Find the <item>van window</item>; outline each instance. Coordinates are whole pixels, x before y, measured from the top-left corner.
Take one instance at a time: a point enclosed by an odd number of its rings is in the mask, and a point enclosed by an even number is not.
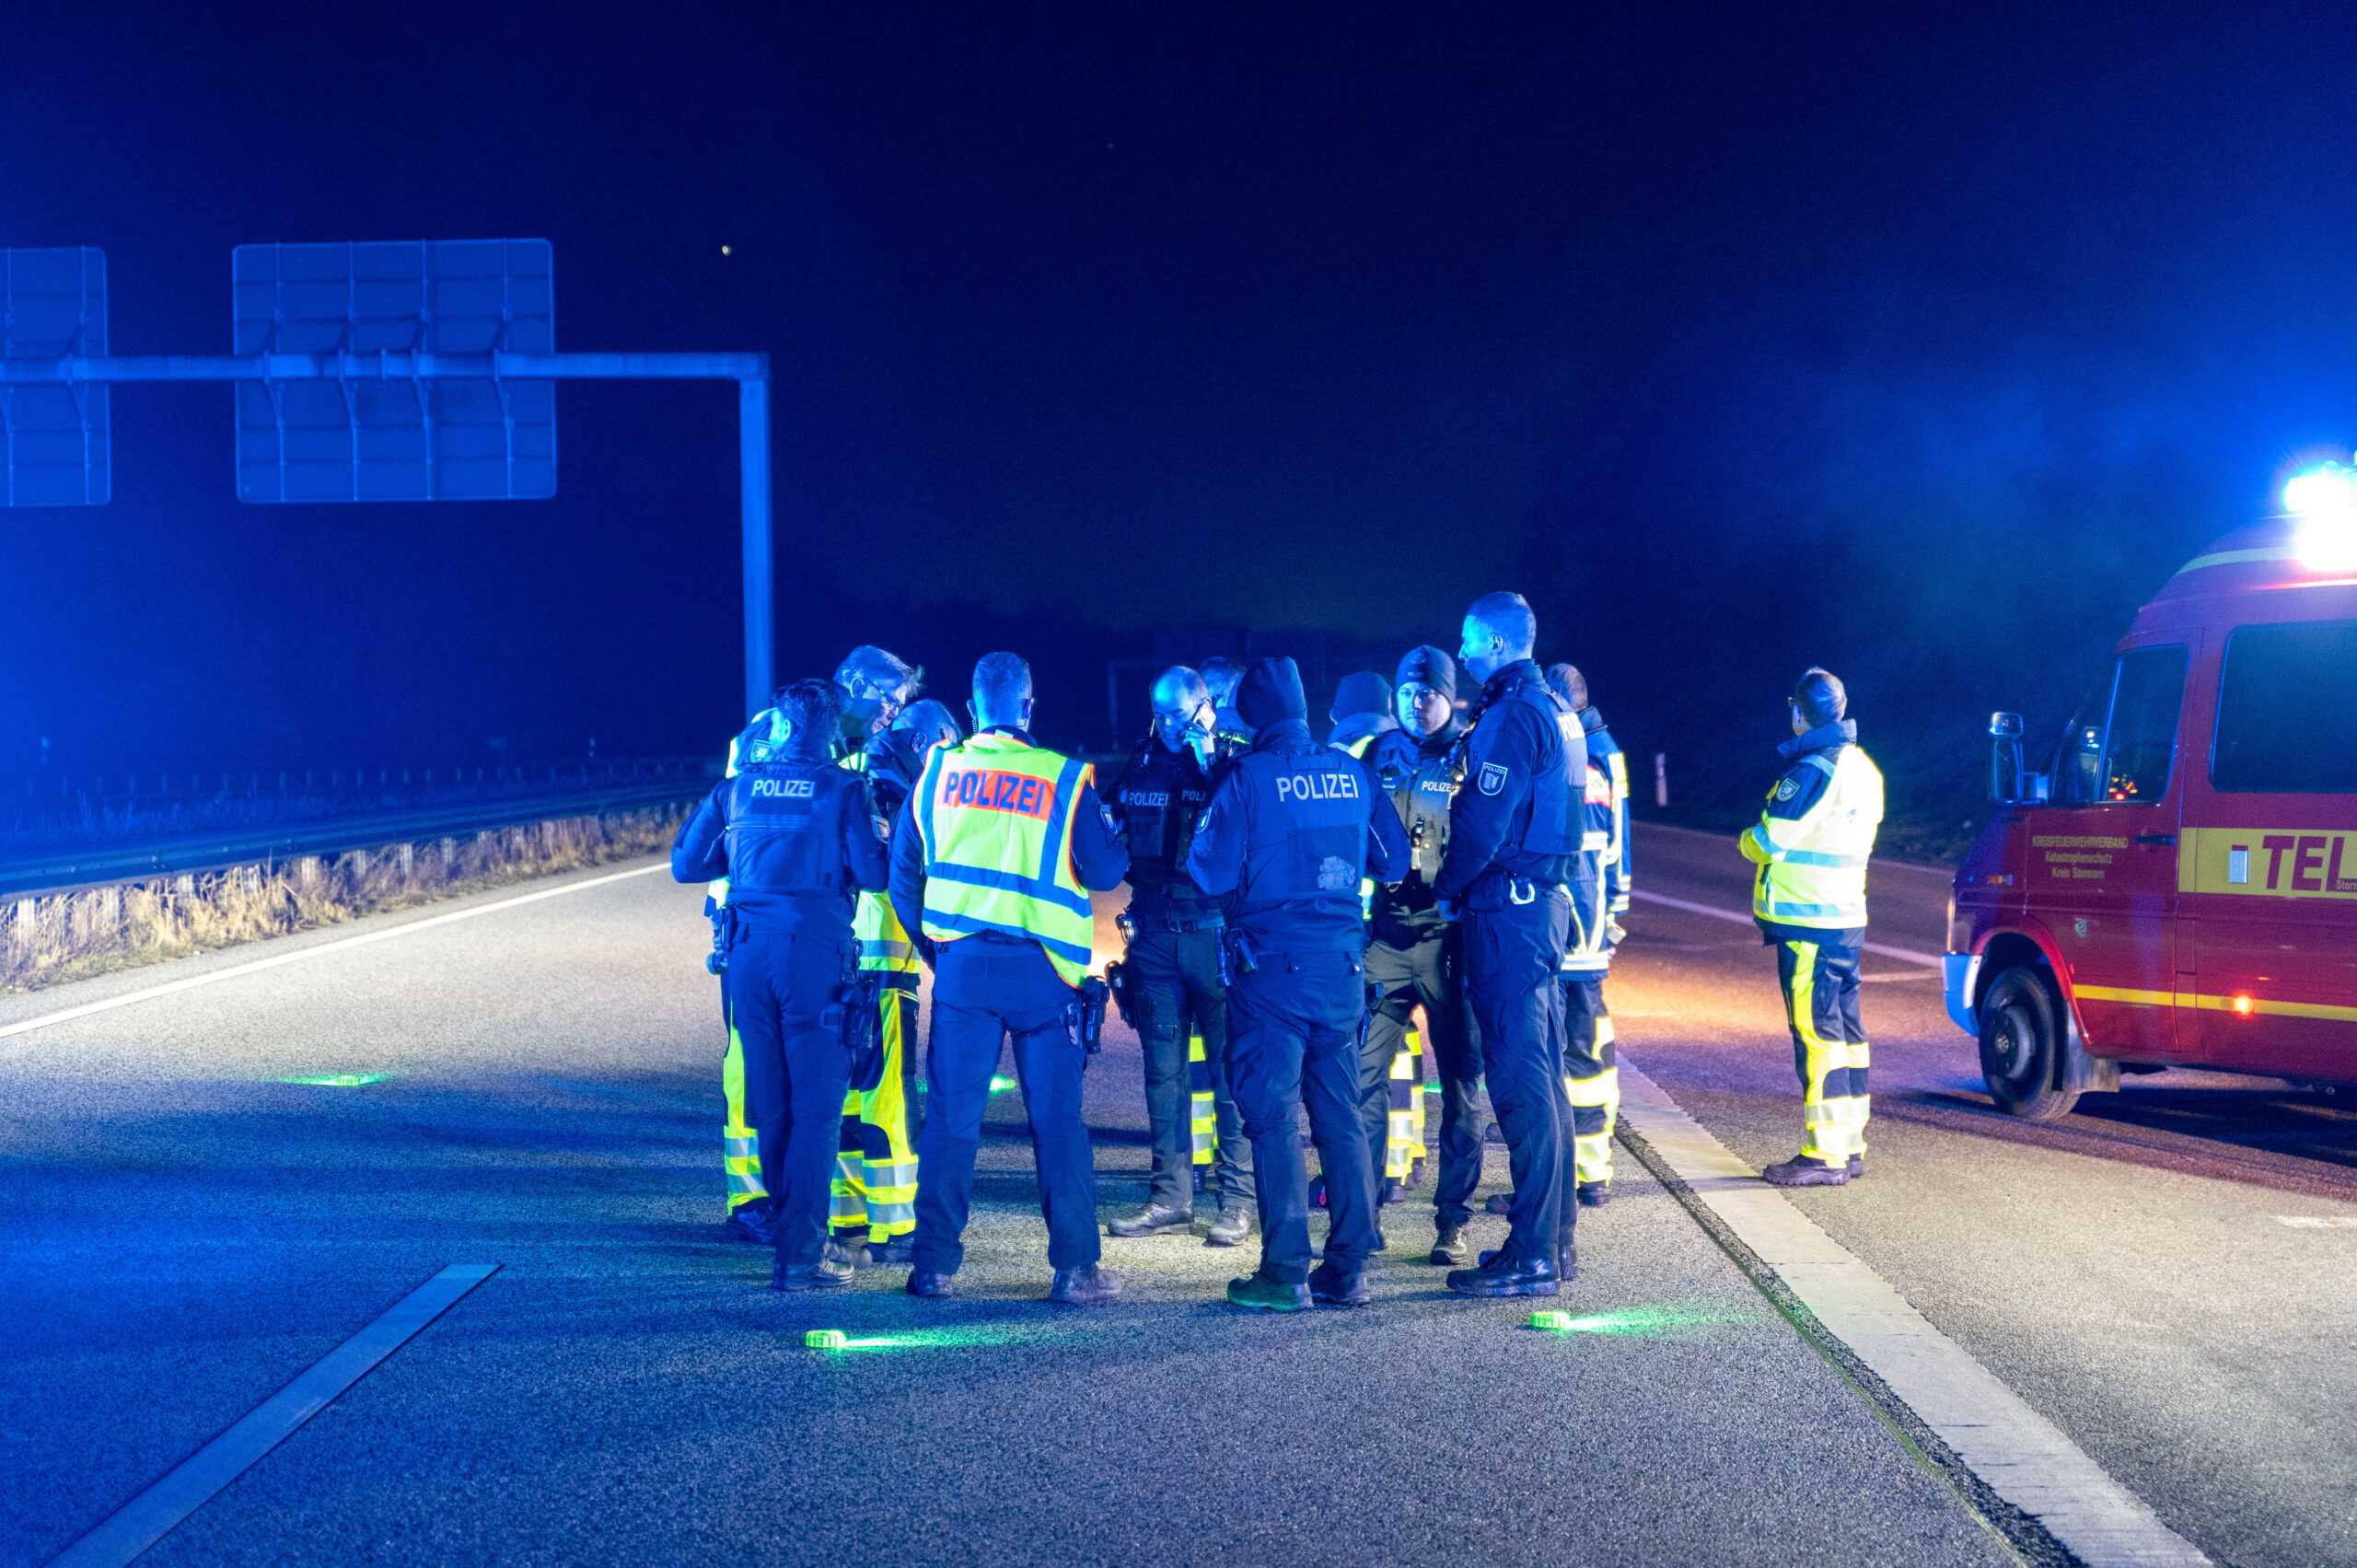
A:
[[[2156,802],[2167,793],[2187,671],[2188,649],[2178,645],[2133,650],[2121,657],[2106,754],[2103,799],[2119,802]]]
[[[2357,620],[2243,626],[2233,631],[2226,645],[2211,771],[2212,787],[2222,792],[2357,794]]]
[[[2168,789],[2189,654],[2183,645],[2135,649],[2120,656],[2084,702],[2061,738],[2053,762],[2049,798],[2056,804],[2147,803],[2161,800]]]

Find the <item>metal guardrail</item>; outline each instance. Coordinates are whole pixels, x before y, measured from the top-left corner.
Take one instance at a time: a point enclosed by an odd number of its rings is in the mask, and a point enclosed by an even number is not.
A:
[[[0,899],[55,893],[168,876],[221,871],[233,866],[479,832],[532,822],[677,803],[700,797],[713,784],[708,778],[674,776],[563,792],[390,812],[331,817],[299,823],[156,839],[59,846],[0,859]]]

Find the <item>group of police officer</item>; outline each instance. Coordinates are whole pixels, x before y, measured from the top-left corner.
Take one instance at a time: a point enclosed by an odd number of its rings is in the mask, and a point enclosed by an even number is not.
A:
[[[793,681],[730,747],[729,773],[683,828],[672,861],[679,880],[709,883],[728,1040],[725,1143],[733,1231],[774,1246],[779,1289],[842,1285],[860,1259],[908,1264],[910,1295],[953,1294],[991,1082],[1008,1038],[1029,1116],[1056,1302],[1085,1306],[1119,1295],[1120,1278],[1105,1268],[1081,1079],[1110,997],[1140,1037],[1153,1151],[1145,1205],[1105,1227],[1117,1237],[1193,1232],[1199,1187],[1214,1203],[1204,1243],[1237,1247],[1261,1229],[1260,1267],[1228,1285],[1228,1301],[1260,1312],[1364,1305],[1382,1209],[1422,1180],[1427,1058],[1441,1087],[1432,1260],[1467,1296],[1550,1295],[1574,1275],[1577,1208],[1608,1202],[1618,1080],[1603,984],[1631,893],[1626,764],[1574,668],[1535,664],[1536,618],[1520,595],[1493,593],[1469,607],[1457,655],[1422,645],[1401,660],[1395,683],[1365,671],[1342,682],[1327,742],[1312,738],[1300,675],[1290,658],[1168,669],[1153,688],[1153,727],[1101,798],[1092,767],[1033,739],[1031,672],[1014,654],[990,654],[974,669],[969,737],[939,703],[912,703],[920,673],[877,647],[855,649],[831,680]],[[1787,771],[1739,848],[1758,865],[1754,912],[1779,958],[1805,1107],[1802,1153],[1762,1175],[1783,1185],[1837,1185],[1862,1174],[1867,1048],[1856,1008],[1865,862],[1881,812],[1881,779],[1855,745],[1839,681],[1812,669],[1794,691]],[[1485,1140],[1484,1092],[1509,1149],[1508,1237],[1474,1260],[1467,1237]],[[1095,977],[1092,896],[1128,881],[1122,958]],[[912,1129],[918,966],[934,972],[923,1125]],[[1305,1111],[1320,1173],[1309,1181],[1299,1135]],[[1329,1212],[1322,1255],[1310,1238],[1310,1208]]]

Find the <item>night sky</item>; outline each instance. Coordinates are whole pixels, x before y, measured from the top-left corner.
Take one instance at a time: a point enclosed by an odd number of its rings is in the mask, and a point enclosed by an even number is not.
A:
[[[1978,720],[1995,705],[2058,718],[2140,604],[2200,543],[2264,508],[2286,468],[2357,441],[2356,29],[2318,26],[2326,8],[2007,7],[1368,7],[521,6],[14,7],[0,70],[0,245],[103,247],[115,353],[226,352],[230,247],[258,241],[529,236],[553,242],[560,349],[762,349],[775,366],[782,676],[825,669],[859,639],[916,658],[954,702],[975,654],[1011,645],[1039,667],[1044,739],[1105,745],[1105,660],[1152,656],[1156,628],[1323,629],[1388,667],[1490,587],[1519,587],[1540,609],[1542,655],[1579,661],[1631,750],[1668,749],[1699,780],[1760,776],[1785,688],[1813,660],[1849,676],[1867,746],[1889,752],[1898,789],[1979,765]],[[0,515],[0,769],[24,766],[43,734],[76,766],[478,759],[492,736],[535,755],[709,750],[739,716],[734,401],[726,386],[568,385],[560,389],[561,495],[552,503],[250,506],[233,498],[226,388],[117,389],[113,504]]]

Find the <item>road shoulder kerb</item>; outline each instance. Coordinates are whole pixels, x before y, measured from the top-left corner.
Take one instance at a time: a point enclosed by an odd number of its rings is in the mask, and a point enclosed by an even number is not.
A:
[[[2094,1568],[2191,1568],[2212,1560],[2173,1531],[2066,1436],[1919,1313],[1882,1278],[1759,1177],[1631,1062],[1624,1050],[1620,1058],[1623,1142],[1680,1198],[1802,1328],[1811,1329],[1870,1397],[1896,1401],[1900,1410],[1885,1410],[1938,1468],[1959,1464],[1979,1487],[1960,1486],[1999,1532],[2034,1561],[2061,1560],[2003,1516],[2016,1510],[2073,1560]],[[1992,1510],[1970,1494],[1982,1487],[2007,1506]]]

